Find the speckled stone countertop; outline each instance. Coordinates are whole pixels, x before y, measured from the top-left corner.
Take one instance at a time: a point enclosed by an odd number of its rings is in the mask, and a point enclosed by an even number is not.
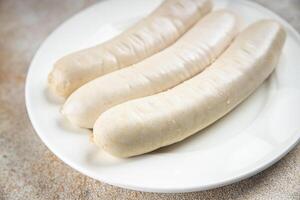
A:
[[[291,199],[300,200],[300,145],[296,146],[290,153],[273,166],[255,176],[231,185],[207,191],[181,194],[163,194],[138,192],[115,187],[89,178],[70,168],[51,153],[38,137],[32,127],[27,115],[24,100],[24,87],[26,74],[31,60],[39,46],[48,35],[52,31],[65,20],[79,11],[96,2],[96,0],[0,0],[0,7],[0,200],[8,199],[12,200],[21,199],[31,200],[38,199],[145,199],[204,199],[208,200],[215,199],[271,199],[286,200]],[[260,4],[274,11],[284,18],[300,32],[300,0],[287,0],[283,1],[267,0],[255,0]]]

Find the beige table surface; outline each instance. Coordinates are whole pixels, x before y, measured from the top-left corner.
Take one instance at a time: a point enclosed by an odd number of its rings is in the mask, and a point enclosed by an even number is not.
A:
[[[72,169],[61,161],[46,148],[33,129],[27,115],[24,100],[24,86],[26,74],[31,60],[40,45],[48,35],[52,31],[65,20],[79,11],[96,2],[96,0],[0,0],[0,200],[9,199],[123,199],[231,199],[295,199],[300,200],[300,144],[279,162],[266,170],[253,177],[231,185],[209,191],[181,194],[164,194],[139,192],[118,188],[89,178]],[[280,15],[300,31],[300,0],[255,0]]]

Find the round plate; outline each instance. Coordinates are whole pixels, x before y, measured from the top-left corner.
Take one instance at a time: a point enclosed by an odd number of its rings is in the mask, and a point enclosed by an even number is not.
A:
[[[89,131],[73,127],[63,120],[59,112],[61,104],[54,101],[48,93],[47,86],[47,76],[56,60],[65,54],[107,39],[117,34],[151,11],[159,4],[162,0],[150,0],[146,1],[134,0],[121,1],[112,0],[99,3],[81,12],[63,24],[47,38],[34,57],[28,73],[26,85],[26,103],[29,115],[34,128],[42,140],[53,153],[70,166],[88,176],[110,184],[136,190],[156,192],[183,192],[204,190],[232,183],[251,176],[270,166],[281,158],[296,145],[300,137],[300,81],[299,77],[300,71],[300,36],[289,24],[270,11],[256,4],[245,1],[236,1],[224,0],[214,1],[216,9],[227,8],[241,16],[243,26],[263,18],[270,18],[278,20],[286,28],[287,38],[279,64],[272,76],[250,97],[233,111],[217,122],[199,133],[177,144],[166,147],[148,154],[128,159],[120,159],[112,157],[96,147],[91,141]]]

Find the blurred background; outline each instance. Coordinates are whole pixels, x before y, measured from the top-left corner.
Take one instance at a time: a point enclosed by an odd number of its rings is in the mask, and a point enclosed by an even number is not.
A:
[[[281,199],[300,199],[300,149],[299,145],[275,165],[253,177],[238,183],[209,191],[183,194],[161,194],[137,192],[119,188],[99,182],[80,174],[62,162],[48,150],[35,133],[28,119],[24,102],[24,87],[27,70],[34,55],[40,45],[54,29],[67,19],[81,10],[100,1],[92,0],[0,0],[0,200],[9,199],[127,199]],[[268,8],[281,16],[300,32],[300,0],[254,0],[260,4]]]

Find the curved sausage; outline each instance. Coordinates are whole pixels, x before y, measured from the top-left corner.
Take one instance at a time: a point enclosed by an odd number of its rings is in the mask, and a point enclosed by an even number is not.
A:
[[[228,11],[218,11],[210,13],[201,20],[174,44],[168,48],[141,62],[130,67],[119,70],[98,78],[84,85],[74,92],[66,101],[62,109],[63,115],[73,123],[81,127],[92,128],[96,120],[100,114],[111,107],[129,100],[141,97],[152,95],[170,88],[190,78],[200,72],[211,63],[227,48],[234,37],[237,33],[237,21],[235,15]]]
[[[271,73],[274,69],[279,59],[282,48],[285,41],[285,32],[281,26],[276,22],[271,20],[263,20],[250,26],[238,36],[232,44],[217,61],[200,74],[168,91],[151,96],[129,101],[118,105],[103,113],[97,120],[94,126],[94,139],[95,143],[111,154],[120,157],[128,157],[141,154],[152,151],[158,148],[178,142],[186,138],[216,121],[230,111],[249,96]]]
[[[68,97],[73,91],[89,81],[100,76],[136,63],[160,51],[173,43],[183,34],[212,9],[212,4],[210,0],[167,0],[151,14],[126,31],[114,38],[102,44],[73,53],[61,58],[54,64],[54,68],[49,75],[48,80],[50,90],[56,95],[64,97]]]

